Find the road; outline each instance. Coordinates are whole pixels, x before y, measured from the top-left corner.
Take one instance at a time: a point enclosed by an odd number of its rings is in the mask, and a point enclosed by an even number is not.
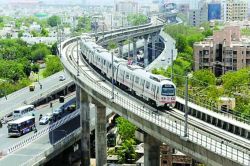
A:
[[[7,101],[5,97],[0,98],[0,104],[1,108],[0,113],[0,118],[11,112],[13,112],[14,109],[19,107],[23,105],[25,101],[28,101],[33,98],[40,96],[45,93],[50,92],[57,87],[63,84],[65,84],[71,81],[70,77],[69,77],[62,71],[63,72],[59,72],[47,78],[40,80],[40,82],[43,86],[41,90],[37,81],[35,84],[35,90],[32,92],[29,91],[29,87],[26,87],[20,90],[10,94],[7,97]],[[60,75],[64,75],[66,76],[66,80],[62,81],[59,81],[59,77]]]
[[[0,128],[0,151],[7,148],[16,143],[22,140],[31,136],[35,132],[31,132],[24,135],[20,137],[8,137],[7,124],[3,124],[2,128]],[[52,112],[52,109],[49,104],[45,104],[38,107],[36,107],[36,111],[35,115],[36,119],[36,126],[38,131],[47,126],[48,125],[39,125],[39,115],[41,114],[45,115],[47,113]],[[75,93],[68,94],[70,95],[65,96],[65,102],[63,103],[59,103],[58,99],[53,101],[53,107],[54,109],[59,107],[66,103],[67,102],[71,100],[75,97]],[[0,164],[1,166],[1,161]]]

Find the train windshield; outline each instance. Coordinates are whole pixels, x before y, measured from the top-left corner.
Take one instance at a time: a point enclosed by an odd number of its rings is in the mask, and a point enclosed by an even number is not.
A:
[[[175,89],[173,85],[168,85],[166,84],[162,86],[162,92],[161,92],[163,96],[174,96],[175,94]]]

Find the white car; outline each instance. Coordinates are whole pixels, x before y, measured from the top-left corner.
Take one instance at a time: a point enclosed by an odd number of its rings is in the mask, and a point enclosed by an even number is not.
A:
[[[67,78],[63,75],[60,75],[59,77],[59,81],[63,81]]]
[[[39,120],[39,124],[42,125],[48,124],[49,120],[49,117],[45,116],[43,117]]]
[[[45,116],[49,118],[51,120],[53,117],[53,113],[47,113]]]

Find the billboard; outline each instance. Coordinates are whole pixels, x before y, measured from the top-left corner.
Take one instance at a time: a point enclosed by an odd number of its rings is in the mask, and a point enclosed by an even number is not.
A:
[[[221,4],[216,4],[212,3],[214,4],[208,4],[208,21],[213,20],[217,19],[216,20],[222,19],[221,18]]]

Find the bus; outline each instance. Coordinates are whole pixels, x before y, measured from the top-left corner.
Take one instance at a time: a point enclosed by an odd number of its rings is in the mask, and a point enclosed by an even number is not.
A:
[[[14,110],[13,115],[13,119],[15,120],[24,116],[25,114],[34,115],[35,113],[34,105],[26,105],[21,107],[20,107]]]
[[[31,131],[35,130],[36,126],[35,128],[35,117],[33,116],[26,116],[24,117],[23,117],[19,119],[9,122],[8,123],[8,135],[11,136],[20,136],[25,134]]]

